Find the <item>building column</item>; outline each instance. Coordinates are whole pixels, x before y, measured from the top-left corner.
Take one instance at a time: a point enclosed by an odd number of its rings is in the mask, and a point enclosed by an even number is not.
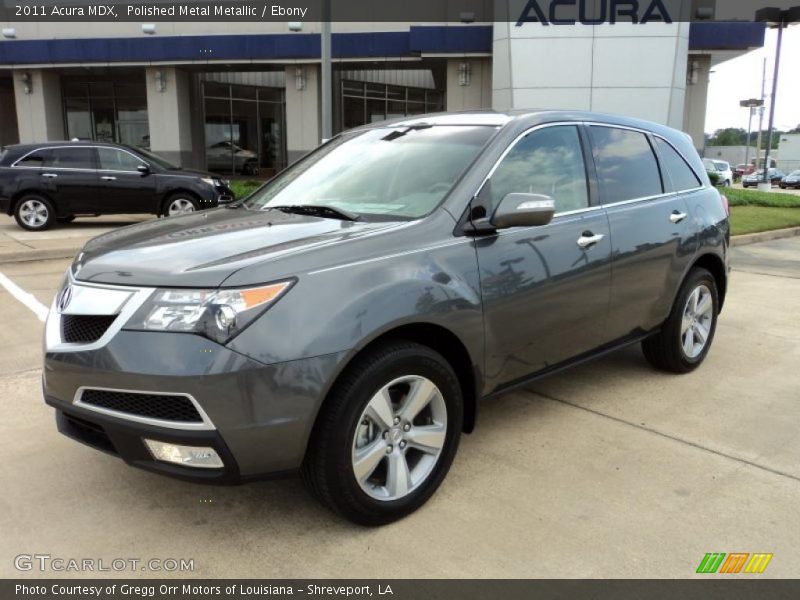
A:
[[[62,103],[60,79],[58,74],[51,71],[32,69],[15,71],[13,77],[19,139],[20,143],[33,143],[57,140],[65,139],[63,107]]]
[[[319,66],[315,64],[298,64],[285,66],[285,95],[287,163],[291,164],[319,145],[321,141],[320,114]]]
[[[182,70],[170,67],[146,67],[146,80],[148,119],[150,136],[150,148],[153,152],[178,165],[187,167],[193,165],[193,150],[191,121],[192,111],[190,74]]]
[[[452,111],[486,109],[492,107],[492,86],[491,59],[463,57],[447,59],[446,110]]]
[[[494,109],[555,109],[599,111],[646,119],[677,128],[682,128],[686,83],[689,23],[681,22],[668,23],[654,22],[643,24],[624,23],[562,27],[527,21],[518,27],[515,22],[494,24],[492,101]]]
[[[711,57],[707,55],[689,55],[689,61],[685,104],[682,129],[691,135],[696,149],[702,153],[705,146],[705,123],[706,117],[711,64]]]

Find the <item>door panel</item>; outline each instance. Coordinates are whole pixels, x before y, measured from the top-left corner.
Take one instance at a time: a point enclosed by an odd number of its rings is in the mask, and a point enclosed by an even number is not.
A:
[[[94,148],[88,147],[60,147],[50,149],[48,158],[40,174],[43,190],[53,198],[58,206],[58,214],[93,212],[92,208],[97,192],[97,177]]]
[[[136,167],[146,164],[127,152],[115,148],[101,147],[98,150],[99,168],[98,174],[100,191],[99,198],[104,213],[151,213],[156,212],[156,205],[155,188],[156,174],[141,174]]]
[[[607,335],[610,340],[651,330],[659,325],[667,316],[680,278],[692,255],[691,222],[687,205],[682,197],[671,192],[672,184],[654,149],[655,139],[640,131],[594,125],[589,127],[593,156],[602,203],[607,210],[612,240],[612,280]]]
[[[487,383],[492,387],[509,383],[602,345],[610,288],[610,237],[607,217],[601,207],[590,207],[590,196],[584,158],[584,147],[577,125],[557,125],[536,129],[517,141],[500,162],[473,202],[473,215],[492,214],[504,196],[510,193],[535,193],[550,196],[556,204],[556,217],[546,226],[510,228],[476,240],[476,246],[484,305]]]
[[[604,341],[604,328],[610,289],[610,259],[611,245],[607,219],[604,211],[593,211],[582,215],[558,217],[547,226],[511,230],[476,242],[484,306],[487,353],[486,364],[487,379],[498,385],[511,382],[600,346]],[[576,241],[585,233],[605,236],[592,247],[582,249]]]

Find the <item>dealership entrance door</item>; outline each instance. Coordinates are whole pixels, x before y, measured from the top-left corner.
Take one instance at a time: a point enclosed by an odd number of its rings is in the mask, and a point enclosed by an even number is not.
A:
[[[206,80],[201,82],[204,112],[204,125],[206,168],[210,171],[222,174],[259,177],[270,177],[286,166],[286,146],[284,105],[285,93],[284,88],[234,84]]]

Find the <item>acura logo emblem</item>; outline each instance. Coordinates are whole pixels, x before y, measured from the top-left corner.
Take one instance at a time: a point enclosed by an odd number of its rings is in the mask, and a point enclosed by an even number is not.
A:
[[[61,292],[57,300],[57,307],[59,312],[62,313],[68,306],[71,300],[72,296],[72,286],[68,284]]]

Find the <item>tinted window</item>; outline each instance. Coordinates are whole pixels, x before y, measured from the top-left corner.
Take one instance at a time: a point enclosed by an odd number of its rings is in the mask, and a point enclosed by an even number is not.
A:
[[[31,167],[39,167],[43,166],[45,158],[47,154],[47,150],[40,150],[31,153],[23,157],[16,162],[16,166]]]
[[[64,148],[55,148],[51,150],[51,154],[47,166],[54,168],[69,168],[94,169],[94,149],[82,147],[66,147]]]
[[[107,170],[128,171],[136,171],[138,166],[143,165],[145,163],[128,153],[114,148],[98,148],[98,149],[99,165],[101,169]]]
[[[593,126],[591,130],[594,157],[603,203],[611,203],[657,195],[663,193],[661,180],[657,162],[646,136],[639,132],[614,128]]]
[[[588,192],[586,175],[581,145],[577,128],[572,126],[560,126],[541,129],[533,132],[518,142],[500,163],[489,181],[488,194],[491,207],[495,208],[508,193],[533,193],[551,196],[555,200],[556,212],[564,212],[588,207]]]
[[[656,137],[656,144],[665,169],[671,179],[674,191],[679,191],[696,188],[702,185],[700,181],[683,158],[669,143],[662,139]]]

